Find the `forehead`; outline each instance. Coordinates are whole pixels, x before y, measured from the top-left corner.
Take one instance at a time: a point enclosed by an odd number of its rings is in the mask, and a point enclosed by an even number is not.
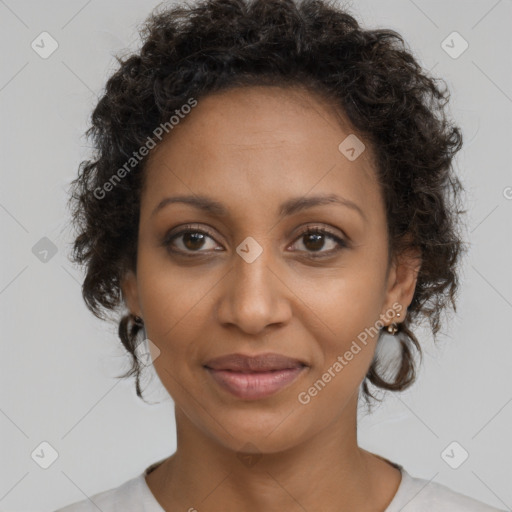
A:
[[[268,202],[275,198],[281,201],[291,196],[304,196],[310,193],[337,193],[363,205],[375,201],[378,190],[375,178],[371,149],[366,143],[364,151],[354,160],[350,160],[340,149],[340,144],[356,135],[340,112],[323,98],[302,88],[292,87],[251,86],[235,88],[206,96],[176,125],[150,155],[146,167],[146,184],[142,202],[154,204],[165,193],[200,194],[209,189],[214,196],[228,197],[230,202],[248,205],[264,198]]]

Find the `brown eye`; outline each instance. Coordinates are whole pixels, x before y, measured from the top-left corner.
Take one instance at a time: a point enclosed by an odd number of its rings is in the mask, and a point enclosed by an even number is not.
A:
[[[215,250],[216,244],[212,243],[208,247],[208,240],[214,241],[212,235],[205,231],[195,228],[192,226],[187,226],[177,233],[172,233],[166,236],[163,241],[163,245],[168,248],[171,252],[187,254],[185,253],[203,253]]]
[[[197,250],[201,248],[204,244],[205,240],[205,235],[201,232],[186,232],[182,234],[183,238],[182,237],[183,244],[187,249],[192,250]]]
[[[310,253],[313,258],[318,257],[331,256],[343,248],[348,247],[345,241],[324,228],[308,228],[299,235],[297,240],[302,242],[306,252]],[[331,250],[322,251],[326,244],[331,246]],[[330,244],[326,243],[330,240]],[[313,253],[320,253],[317,255]]]
[[[222,250],[212,242],[208,248],[208,240],[215,241],[212,235],[206,231],[198,229],[193,226],[187,226],[177,233],[172,233],[164,238],[163,244],[170,252],[193,256],[195,253],[199,254]],[[315,228],[306,228],[297,238],[295,244],[300,241],[304,248],[297,249],[300,252],[306,252],[310,257],[315,258],[328,257],[333,255],[342,249],[348,246],[345,241],[333,233],[324,228]],[[326,246],[329,250],[323,250]]]
[[[304,245],[308,250],[317,251],[321,250],[325,244],[325,235],[316,233],[308,233],[302,236]]]

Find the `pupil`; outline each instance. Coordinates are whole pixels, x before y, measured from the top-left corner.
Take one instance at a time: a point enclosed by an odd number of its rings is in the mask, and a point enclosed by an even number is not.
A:
[[[306,237],[313,241],[313,245],[310,244],[309,248],[315,250],[321,249],[323,246],[323,239],[322,241],[323,235],[321,234],[310,234],[306,235]],[[308,246],[307,242],[306,244],[305,243],[306,247]]]
[[[204,240],[204,235],[200,233],[185,233],[183,236],[184,245],[189,249],[198,249],[202,247]]]

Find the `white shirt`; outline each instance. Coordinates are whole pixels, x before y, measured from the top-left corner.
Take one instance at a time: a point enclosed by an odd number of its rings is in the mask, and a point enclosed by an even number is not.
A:
[[[505,512],[457,492],[441,484],[412,476],[399,464],[384,458],[402,472],[402,479],[398,489],[390,504],[383,512]],[[165,512],[152,493],[145,480],[145,476],[159,465],[164,459],[151,465],[141,474],[115,488],[98,493],[85,500],[74,503],[55,511],[56,512],[108,512]]]

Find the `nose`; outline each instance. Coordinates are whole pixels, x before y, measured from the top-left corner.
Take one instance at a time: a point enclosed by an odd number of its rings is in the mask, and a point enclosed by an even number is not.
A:
[[[291,302],[293,294],[286,284],[286,278],[283,271],[277,263],[273,261],[269,249],[264,249],[257,259],[249,263],[237,254],[234,256],[233,267],[224,278],[220,287],[221,293],[217,307],[217,314],[218,320],[223,326],[236,325],[239,329],[248,334],[256,335],[266,331],[271,326],[282,326],[289,322],[292,314]]]

